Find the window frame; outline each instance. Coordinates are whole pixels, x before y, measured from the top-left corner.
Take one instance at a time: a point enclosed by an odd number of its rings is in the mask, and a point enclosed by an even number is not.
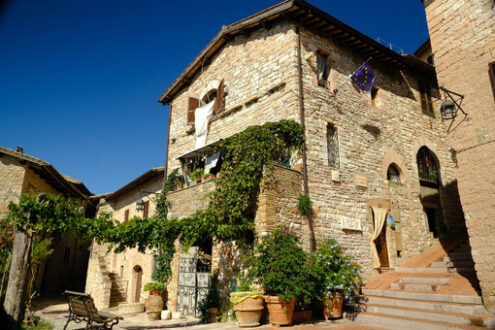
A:
[[[420,82],[419,85],[420,104],[422,112],[427,115],[431,116],[435,116],[433,108],[433,104],[431,96],[433,94],[431,93],[432,89],[431,85],[425,82]]]
[[[489,69],[488,69],[490,81],[491,83],[492,91],[495,101],[495,61],[488,63]]]
[[[316,77],[317,85],[321,87],[326,87],[327,85],[328,79],[330,75],[329,57],[329,53],[326,52],[321,50],[317,50],[316,55],[317,68]],[[320,66],[318,65],[320,56],[321,57],[323,61],[321,62],[324,64],[323,69],[322,76],[322,80],[320,80]]]
[[[327,158],[328,166],[332,168],[336,169],[340,168],[340,141],[338,133],[338,130],[336,125],[331,123],[327,123],[326,129],[327,129],[326,133],[327,147]],[[332,145],[336,147],[336,152],[331,152],[330,137],[330,133],[332,129],[333,131],[332,138],[333,142]],[[331,160],[331,155],[335,155],[333,156]]]

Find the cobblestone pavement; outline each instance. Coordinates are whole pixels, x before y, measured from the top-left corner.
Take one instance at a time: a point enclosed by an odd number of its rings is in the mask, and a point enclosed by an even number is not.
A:
[[[196,330],[253,329],[258,329],[269,330],[276,329],[280,330],[282,327],[275,327],[268,325],[264,325],[254,328],[239,328],[234,321],[227,322],[204,324],[200,324],[197,319],[179,319],[152,321],[148,321],[145,313],[139,313],[137,314],[123,314],[124,320],[112,328],[118,330],[144,330],[149,329],[153,330],[164,329],[192,329]],[[33,305],[36,315],[53,324],[56,330],[62,330],[67,320],[68,314],[68,306],[65,300],[61,299],[44,299],[37,302]],[[307,330],[332,329],[351,330],[356,329],[377,330],[377,328],[356,324],[347,318],[334,321],[323,321],[297,325],[282,328],[293,330]],[[74,322],[70,322],[66,330],[85,329],[86,323],[81,323],[77,324]]]

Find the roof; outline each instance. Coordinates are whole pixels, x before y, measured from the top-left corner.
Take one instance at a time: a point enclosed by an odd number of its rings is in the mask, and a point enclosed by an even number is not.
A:
[[[158,168],[153,168],[146,172],[142,175],[125,185],[119,189],[112,193],[101,195],[103,196],[108,195],[105,197],[100,197],[106,199],[106,201],[110,201],[114,200],[128,192],[136,188],[150,180],[158,176],[164,177],[165,167],[156,167]]]
[[[66,192],[74,197],[81,198],[86,198],[92,194],[85,186],[82,182],[78,180],[60,173],[49,163],[38,158],[0,146],[0,157],[4,155],[8,155],[21,161],[21,164],[25,162],[33,171],[39,175],[46,181],[60,191]]]
[[[431,42],[429,37],[413,54],[415,56],[419,56],[423,53],[429,49],[431,49]]]
[[[265,10],[222,28],[200,53],[162,94],[157,101],[167,105],[176,94],[189,84],[204,62],[208,63],[212,56],[217,53],[220,49],[236,36],[257,28],[264,27],[281,18],[285,18],[300,23],[302,27],[312,30],[324,37],[336,39],[359,51],[364,56],[370,57],[397,69],[417,69],[417,63],[397,53],[376,41],[303,0],[286,0]],[[430,68],[427,73],[434,76],[434,67]]]

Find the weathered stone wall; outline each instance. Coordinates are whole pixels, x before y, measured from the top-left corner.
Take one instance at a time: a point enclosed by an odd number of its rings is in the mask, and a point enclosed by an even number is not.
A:
[[[188,97],[195,97],[200,98],[212,87],[216,88],[220,79],[225,79],[226,94],[225,99],[225,112],[230,114],[212,120],[209,126],[207,141],[209,143],[228,137],[250,126],[283,119],[298,119],[297,94],[297,71],[296,50],[293,46],[295,42],[295,34],[289,24],[278,24],[269,30],[261,29],[246,36],[239,36],[225,46],[212,60],[210,65],[204,66],[203,72],[192,79],[190,86],[184,89],[171,103],[170,141],[168,155],[168,172],[181,165],[177,157],[187,152],[194,150],[195,138],[193,131],[187,132],[191,127],[187,125]]]
[[[22,190],[25,172],[24,166],[20,164],[18,159],[5,155],[0,158],[0,219],[4,217],[8,212],[8,204],[11,202],[18,202]]]
[[[88,270],[85,292],[92,294],[97,293],[103,295],[101,304],[104,304],[106,297],[109,293],[100,293],[104,281],[99,274],[101,274],[99,264],[103,262],[107,270],[117,281],[122,290],[127,302],[144,302],[147,296],[143,289],[146,283],[152,281],[152,276],[154,264],[154,259],[150,250],[143,253],[139,252],[137,248],[132,249],[128,249],[120,253],[116,253],[112,250],[108,251],[108,244],[100,245],[93,243]],[[163,187],[163,177],[155,177],[136,188],[127,192],[115,200],[108,201],[102,200],[98,208],[98,213],[106,212],[112,214],[113,218],[120,222],[124,222],[126,209],[129,211],[129,220],[135,216],[139,217],[143,217],[143,211],[136,211],[136,203],[139,198],[142,198],[144,202],[149,201],[149,213],[150,218],[154,214],[156,206],[154,202],[155,194],[142,195],[142,191],[159,193]],[[139,286],[135,279],[136,275],[135,270],[142,268],[142,276],[141,285]],[[93,279],[100,278],[96,281]]]
[[[394,199],[400,213],[402,238],[404,247],[402,257],[407,258],[416,255],[431,244],[431,239],[423,213],[423,207],[419,198],[420,189],[416,159],[417,152],[421,146],[426,146],[435,153],[439,160],[443,187],[455,181],[453,164],[448,149],[444,127],[437,108],[433,117],[422,113],[419,101],[418,80],[406,72],[388,69],[376,61],[371,61],[370,66],[377,76],[375,86],[379,88],[375,105],[372,105],[370,94],[357,91],[350,83],[342,86],[335,97],[331,91],[347,79],[348,75],[358,68],[365,60],[349,49],[337,43],[322,39],[308,31],[303,31],[303,69],[307,135],[309,188],[310,195],[314,202],[316,213],[314,218],[317,241],[327,236],[336,237],[345,247],[352,247],[351,253],[355,254],[370,275],[370,256],[369,243],[372,224],[367,218],[367,199]],[[316,50],[327,52],[333,64],[326,88],[316,85]],[[340,163],[338,168],[329,167],[326,137],[328,124],[335,125],[338,131]],[[402,194],[394,194],[387,179],[386,170],[391,163],[397,163],[402,173]],[[461,219],[458,205],[452,204],[446,198],[442,200],[447,226],[454,227]],[[361,222],[362,230],[343,230],[341,223],[350,220]],[[389,253],[391,267],[401,263],[395,253]]]
[[[494,116],[495,104],[488,73],[488,63],[495,61],[495,9],[491,0],[437,0],[427,2],[426,14],[439,85],[465,96],[461,106],[468,115],[465,119],[460,110],[449,132],[451,146],[456,152],[457,167],[456,174],[458,180],[459,192],[469,234],[473,257],[485,304],[493,311],[495,308],[495,253],[495,242],[492,237],[495,227],[493,220],[495,216],[495,177],[492,172],[495,167],[495,121]]]

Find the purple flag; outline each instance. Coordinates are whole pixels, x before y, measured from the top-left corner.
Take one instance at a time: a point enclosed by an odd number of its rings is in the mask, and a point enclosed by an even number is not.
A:
[[[374,82],[376,78],[376,74],[369,68],[367,64],[365,64],[359,68],[351,77],[351,79],[357,87],[363,91],[368,92],[370,92],[372,88]]]

